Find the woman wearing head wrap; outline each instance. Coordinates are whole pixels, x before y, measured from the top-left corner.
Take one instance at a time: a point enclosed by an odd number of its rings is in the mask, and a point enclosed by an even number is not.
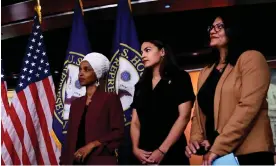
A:
[[[99,81],[109,69],[109,60],[103,55],[99,53],[89,53],[82,61],[79,68],[79,81],[82,86],[86,86],[86,95],[73,101],[71,105],[69,118],[68,131],[63,150],[62,148],[61,160],[61,164],[71,165],[74,164],[80,165],[84,164],[95,165],[99,164],[110,165],[117,164],[115,153],[115,149],[118,148],[123,137],[124,133],[124,126],[123,111],[119,97],[115,94],[99,91]]]

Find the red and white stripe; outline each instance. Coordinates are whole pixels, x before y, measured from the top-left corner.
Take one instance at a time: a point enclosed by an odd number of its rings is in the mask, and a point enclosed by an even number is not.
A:
[[[19,156],[22,156],[22,151],[16,151],[16,149],[22,149],[21,144],[16,133],[14,129],[14,127],[9,116],[5,115],[5,110],[1,109],[2,123],[2,141],[3,141],[1,145],[2,157],[2,162],[7,165],[17,165],[21,164],[21,158],[20,160]],[[5,117],[5,122],[3,122],[3,120]]]
[[[10,106],[8,100],[7,93],[7,89],[6,82],[2,81],[1,82],[1,139],[2,137],[1,144],[1,164],[6,165],[17,165],[21,164],[19,156],[23,153],[18,152],[17,154],[16,148],[20,147],[20,143],[18,137],[15,132],[13,124],[9,116]]]
[[[55,104],[55,99],[54,86],[51,75],[43,80],[31,84],[21,91],[15,94],[12,101],[12,105],[11,110],[15,112],[17,117],[14,117],[14,123],[17,118],[16,130],[22,145],[22,150],[27,152],[27,155],[24,156],[24,151],[22,157],[22,163],[26,165],[29,161],[31,165],[32,164],[39,164],[54,165],[58,164],[58,157],[60,153],[59,149],[56,146],[53,139],[50,135],[52,128],[52,123],[53,115]],[[23,136],[22,133],[22,129],[23,131]]]

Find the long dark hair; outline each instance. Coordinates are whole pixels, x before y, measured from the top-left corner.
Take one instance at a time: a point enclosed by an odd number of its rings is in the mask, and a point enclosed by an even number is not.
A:
[[[148,42],[156,46],[159,50],[164,49],[165,54],[163,59],[160,65],[160,67],[159,71],[162,79],[170,79],[175,73],[175,72],[179,70],[179,68],[175,60],[175,58],[170,46],[166,44],[159,40],[146,40],[143,42]],[[146,80],[152,79],[152,72],[153,74],[152,68],[146,68],[140,80],[140,82],[142,82]]]
[[[228,52],[226,58],[226,63],[228,63],[234,66],[235,66],[236,63],[240,55],[249,48],[246,41],[245,42],[245,38],[243,38],[243,30],[241,24],[239,24],[235,17],[231,17],[231,15],[224,14],[220,14],[213,18],[211,25],[215,19],[219,17],[220,18],[221,18],[224,24],[224,27],[226,35],[228,39],[227,48],[228,48]],[[212,48],[212,62],[213,62],[210,66],[214,63],[217,63],[219,62],[220,58],[220,54],[217,48]]]
[[[167,80],[171,79],[176,78],[175,75],[180,70],[177,64],[176,63],[175,59],[170,47],[166,44],[159,40],[146,40],[143,42],[147,42],[151,43],[156,46],[159,50],[164,49],[165,54],[163,59],[160,65],[160,67],[159,71],[162,79]],[[135,97],[134,95],[135,100],[137,100],[139,107],[143,107],[148,105],[151,100],[149,100],[150,95],[149,93],[152,89],[152,84],[153,70],[151,67],[145,69],[143,74],[141,78],[135,87]]]

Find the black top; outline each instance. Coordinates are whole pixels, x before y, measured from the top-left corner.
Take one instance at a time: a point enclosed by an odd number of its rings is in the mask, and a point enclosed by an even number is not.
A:
[[[88,108],[87,104],[84,109],[84,111],[81,118],[80,124],[78,130],[78,134],[76,146],[76,151],[81,148],[85,146],[85,119]]]
[[[172,127],[177,119],[179,115],[178,107],[179,105],[188,101],[192,101],[193,102],[195,98],[191,81],[190,77],[188,73],[184,71],[179,71],[169,79],[161,79],[152,91],[152,80],[146,80],[143,84],[139,83],[135,86],[135,91],[134,100],[131,106],[137,110],[138,117],[140,122],[140,131],[139,148],[148,151],[153,151],[159,148],[168,135]],[[177,161],[185,161],[185,156],[184,152],[186,144],[186,139],[183,131],[183,135],[179,139],[169,150],[162,164],[167,161],[167,164],[189,164]]]
[[[215,139],[218,135],[218,133],[219,132],[215,131],[214,124],[214,100],[215,92],[217,85],[218,82],[225,68],[224,68],[222,72],[216,69],[216,65],[205,82],[200,89],[198,93],[197,98],[199,106],[206,117],[206,121],[205,125],[206,133],[207,138],[211,145],[213,144]]]

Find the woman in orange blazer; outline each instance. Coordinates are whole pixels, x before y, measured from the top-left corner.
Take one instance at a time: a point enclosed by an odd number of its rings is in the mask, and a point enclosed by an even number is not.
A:
[[[194,114],[192,118],[191,137],[190,142],[186,148],[186,156],[190,157],[193,154],[199,154],[203,147],[203,165],[210,165],[217,158],[233,152],[237,156],[238,160],[241,165],[255,165],[274,164],[273,157],[274,147],[273,149],[272,133],[268,113],[268,105],[266,100],[266,96],[269,85],[270,79],[269,69],[266,61],[264,57],[260,52],[253,50],[242,51],[241,45],[237,45],[238,41],[233,30],[231,31],[228,20],[220,16],[214,20],[213,24],[208,30],[210,37],[210,46],[214,48],[218,54],[215,63],[206,67],[201,71],[198,82],[198,92],[196,101]]]
[[[124,126],[123,111],[119,97],[115,94],[99,91],[99,81],[109,69],[109,61],[105,56],[99,53],[91,53],[86,55],[79,67],[79,81],[82,86],[86,86],[86,95],[74,100],[71,105],[69,118],[68,131],[64,147],[61,154],[61,164],[68,165],[112,165],[117,164],[117,159],[115,155],[115,149],[118,148],[124,137]]]

